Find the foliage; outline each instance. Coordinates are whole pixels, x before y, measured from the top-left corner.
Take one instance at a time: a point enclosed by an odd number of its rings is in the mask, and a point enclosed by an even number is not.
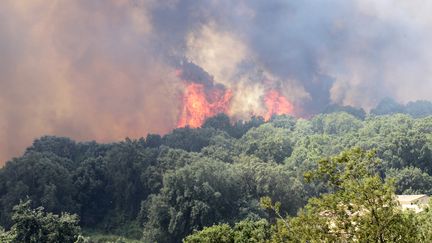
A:
[[[292,152],[292,148],[288,133],[285,129],[272,127],[270,124],[266,124],[257,128],[253,128],[246,133],[240,140],[241,151],[246,154],[250,155],[252,154],[264,161],[273,161],[278,163],[282,163],[286,157],[290,156]]]
[[[266,220],[262,219],[257,221],[247,220],[241,221],[237,223],[231,228],[228,224],[224,224],[216,225],[210,227],[206,227],[202,230],[194,233],[187,237],[182,241],[185,243],[197,243],[201,242],[218,243],[256,243],[265,242],[270,237],[271,233],[270,228],[270,224]]]
[[[361,120],[364,120],[366,117],[366,113],[362,108],[358,108],[350,106],[331,105],[327,107],[322,113],[326,114],[338,112],[345,112]]]
[[[312,198],[304,209],[300,211],[298,216],[290,221],[290,228],[294,239],[313,241],[334,241],[342,239],[349,241],[372,242],[392,242],[396,241],[411,242],[415,240],[417,235],[413,217],[402,213],[396,203],[393,184],[391,180],[384,182],[376,171],[378,160],[374,156],[374,152],[364,152],[359,149],[353,149],[332,158],[319,161],[318,169],[313,173],[306,175],[312,179],[324,179],[332,193],[324,194],[317,198]]]
[[[432,102],[424,100],[413,101],[409,102],[405,105],[400,104],[391,99],[387,98],[381,101],[377,106],[377,107],[371,110],[371,114],[376,115],[387,115],[397,113],[402,113],[411,115],[412,117],[419,118],[430,116],[432,115]]]
[[[432,200],[430,200],[428,206],[429,207],[426,207],[424,211],[420,212],[417,217],[417,220],[416,225],[418,226],[419,232],[419,240],[422,242],[427,242],[431,240],[432,238]]]
[[[221,242],[368,242],[413,242],[430,237],[430,231],[428,227],[430,224],[429,211],[424,212],[419,218],[411,212],[402,212],[395,199],[394,189],[392,180],[385,181],[377,174],[380,161],[375,156],[374,150],[368,152],[355,148],[341,153],[340,155],[318,161],[318,168],[305,175],[310,180],[321,180],[325,182],[330,192],[310,199],[307,205],[300,211],[296,217],[287,217],[281,212],[281,202],[273,203],[269,196],[261,198],[261,206],[275,214],[277,220],[270,226],[266,220],[250,221],[241,221],[232,228],[225,224],[206,228],[187,237],[185,242],[215,242],[208,239],[217,239]],[[420,222],[424,222],[425,226],[420,229],[416,226]]]
[[[0,242],[6,243],[13,242],[13,241],[15,238],[16,237],[14,232],[10,231],[5,231],[4,228],[0,227]]]
[[[206,227],[202,230],[185,238],[183,242],[186,243],[199,243],[203,242],[210,243],[230,243],[234,242],[234,233],[230,226],[227,224],[220,224],[222,225],[217,225],[210,227]]]
[[[173,130],[173,132],[163,137],[163,144],[168,146],[174,148],[182,149],[191,152],[199,152],[203,148],[209,145],[210,141],[210,138],[216,134],[222,132],[212,128],[202,128],[194,129],[188,127],[184,128],[180,128]]]
[[[180,239],[195,229],[210,225],[223,219],[227,220],[236,218],[241,203],[242,193],[236,178],[232,170],[228,169],[228,165],[218,161],[205,160],[201,160],[192,164],[168,173],[164,177],[164,185],[159,195],[152,197],[148,204],[147,209],[148,221],[144,228],[158,236],[163,235],[170,238],[166,241],[173,241],[176,239]],[[156,241],[151,234],[146,241]]]
[[[393,179],[395,183],[396,189],[397,187],[396,194],[423,194],[432,195],[432,177],[428,174],[424,172],[420,169],[415,167],[406,167],[402,169],[391,169],[387,172],[387,176]]]
[[[376,115],[386,115],[398,113],[402,113],[404,112],[404,108],[403,106],[392,99],[390,98],[386,98],[382,100],[381,100],[379,104],[375,108],[371,110],[371,114]]]
[[[358,129],[362,127],[362,122],[353,116],[343,112],[341,113],[333,113],[329,115],[319,115],[315,117],[311,120],[312,128],[316,133],[331,134],[344,134],[357,131]]]
[[[78,225],[78,218],[76,215],[72,215],[65,213],[58,215],[44,212],[43,208],[41,207],[35,209],[31,209],[30,206],[31,201],[25,201],[27,202],[22,202],[13,208],[14,212],[12,219],[14,223],[10,231],[6,233],[2,228],[0,232],[1,242],[27,242],[32,243],[45,242],[49,243],[64,242],[75,242],[78,238],[80,228]]]
[[[73,185],[71,174],[66,167],[71,161],[67,159],[59,157],[51,153],[29,152],[22,157],[15,160],[4,168],[1,175],[5,178],[3,186],[3,193],[0,199],[2,210],[1,216],[5,226],[8,227],[11,225],[11,215],[13,206],[17,204],[21,199],[25,199],[27,196],[37,205],[42,206],[51,212],[58,213],[65,211],[70,212],[76,212],[76,207],[73,202],[73,196],[75,193],[75,189]]]
[[[22,156],[9,161],[0,171],[0,225],[7,229],[12,227],[13,206],[24,200],[30,199],[34,207],[42,206],[48,212],[56,214],[63,212],[79,214],[81,226],[104,234],[109,233],[138,240],[142,237],[160,242],[177,242],[183,237],[193,232],[212,225],[229,224],[233,231],[236,223],[246,220],[255,222],[265,218],[270,224],[272,235],[282,237],[269,240],[279,242],[286,238],[287,232],[283,222],[274,212],[260,208],[260,198],[267,196],[282,203],[280,207],[280,216],[291,218],[311,199],[338,191],[328,183],[332,176],[308,181],[303,177],[306,172],[322,169],[322,163],[317,163],[321,158],[334,156],[349,148],[356,147],[366,150],[375,149],[378,162],[374,170],[381,180],[393,181],[396,193],[430,193],[432,189],[432,118],[428,102],[419,101],[403,105],[388,103],[379,105],[371,115],[364,116],[361,110],[350,107],[331,107],[323,114],[319,114],[309,119],[299,119],[285,115],[275,115],[266,123],[262,117],[254,117],[247,121],[232,121],[224,113],[208,119],[201,128],[180,128],[164,135],[150,134],[144,138],[124,140],[116,143],[76,142],[68,138],[47,136],[35,140]],[[369,186],[378,186],[378,181],[371,180]],[[7,230],[0,237],[8,237]]]

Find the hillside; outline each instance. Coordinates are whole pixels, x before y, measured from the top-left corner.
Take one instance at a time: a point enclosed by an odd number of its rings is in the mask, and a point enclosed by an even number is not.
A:
[[[194,230],[220,223],[233,224],[244,219],[271,219],[275,216],[260,206],[260,198],[268,197],[277,202],[282,202],[281,210],[284,214],[293,215],[313,197],[329,190],[325,183],[305,181],[304,174],[317,168],[317,163],[320,159],[335,155],[352,147],[368,150],[373,149],[380,160],[378,171],[382,178],[390,177],[395,178],[395,193],[421,193],[430,194],[432,190],[432,117],[414,118],[406,114],[354,116],[344,111],[318,115],[309,120],[299,119],[284,115],[274,116],[267,122],[257,116],[248,121],[230,122],[228,117],[222,114],[208,119],[201,128],[179,128],[164,136],[153,134],[137,140],[126,139],[118,143],[100,144],[93,142],[76,142],[68,138],[46,136],[35,140],[22,156],[9,161],[0,171],[0,222],[6,229],[12,225],[11,217],[12,207],[22,200],[30,199],[33,207],[43,206],[46,211],[55,213],[66,212],[79,215],[81,228],[99,232],[110,233],[147,241],[178,242]]]

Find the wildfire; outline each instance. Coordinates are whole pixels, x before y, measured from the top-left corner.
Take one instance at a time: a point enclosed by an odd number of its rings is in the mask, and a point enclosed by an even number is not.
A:
[[[212,76],[200,67],[190,62],[182,62],[178,69],[174,70],[176,75],[186,86],[182,95],[180,115],[177,123],[177,127],[183,127],[188,126],[192,128],[196,128],[202,126],[206,119],[220,113],[224,113],[236,116],[237,108],[233,108],[231,102],[238,102],[238,99],[233,99],[233,93],[241,87],[233,85],[229,89],[223,85],[215,82]],[[263,85],[267,86],[266,91],[262,97],[252,96],[261,100],[255,100],[263,107],[253,107],[257,110],[251,110],[249,114],[259,115],[263,116],[265,120],[269,120],[272,115],[293,114],[294,107],[275,85],[270,82],[264,82]],[[244,92],[237,94],[244,94]],[[235,110],[230,110],[232,108]]]
[[[276,90],[271,90],[266,93],[266,94],[264,98],[264,103],[266,107],[266,113],[264,116],[264,120],[268,120],[272,117],[271,116],[275,114],[279,115],[284,114],[292,114],[294,109],[293,105],[278,91]]]
[[[219,113],[225,113],[228,111],[229,103],[231,99],[232,95],[231,91],[224,88],[219,87],[215,86],[206,89],[205,84],[192,83],[188,83],[185,92],[183,96],[183,106],[180,118],[178,122],[178,127],[182,127],[189,126],[193,128],[199,127],[202,125],[206,118],[213,116]]]

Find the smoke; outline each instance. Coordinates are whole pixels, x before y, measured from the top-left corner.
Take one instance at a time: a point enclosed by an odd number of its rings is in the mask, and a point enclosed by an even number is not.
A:
[[[401,102],[419,99],[431,99],[432,52],[427,48],[432,41],[432,16],[432,3],[424,0],[356,0],[352,1],[336,0],[303,1],[297,0],[235,0],[170,0],[166,1],[146,0],[84,0],[72,1],[38,0],[26,1],[4,0],[0,8],[0,162],[20,154],[33,139],[45,134],[65,135],[80,140],[94,139],[105,142],[127,137],[138,137],[150,132],[165,133],[176,126],[181,109],[181,95],[185,87],[175,71],[184,58],[210,75],[213,82],[221,84],[233,91],[229,113],[235,118],[246,118],[250,115],[265,113],[262,97],[270,90],[276,89],[294,105],[294,113],[301,116],[315,113],[332,103],[371,108],[383,97],[392,97]]]
[[[68,136],[81,140],[96,140],[106,142],[123,138],[127,136],[134,137],[142,136],[149,132],[163,133],[176,124],[177,110],[170,108],[178,102],[177,96],[180,89],[173,68],[164,61],[164,57],[158,54],[153,46],[152,26],[145,8],[126,1],[11,1],[4,2],[0,8],[0,53],[0,121],[1,127],[0,142],[1,146],[0,159],[4,160],[20,154],[26,146],[30,145],[33,139],[44,134],[50,134]]]

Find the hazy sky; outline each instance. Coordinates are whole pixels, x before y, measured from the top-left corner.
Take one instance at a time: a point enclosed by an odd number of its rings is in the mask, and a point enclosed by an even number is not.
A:
[[[46,134],[72,137],[78,140],[112,141],[124,138],[145,136],[148,132],[163,133],[175,127],[180,110],[182,83],[175,74],[176,65],[185,58],[200,66],[218,82],[234,90],[231,112],[241,116],[261,107],[259,100],[268,79],[294,103],[308,112],[314,112],[330,103],[359,106],[368,109],[384,97],[391,97],[401,102],[419,99],[432,99],[432,52],[429,46],[432,41],[432,0],[318,0],[314,1],[292,0],[201,0],[75,0],[3,0],[0,6],[0,162],[20,155],[33,139]]]

